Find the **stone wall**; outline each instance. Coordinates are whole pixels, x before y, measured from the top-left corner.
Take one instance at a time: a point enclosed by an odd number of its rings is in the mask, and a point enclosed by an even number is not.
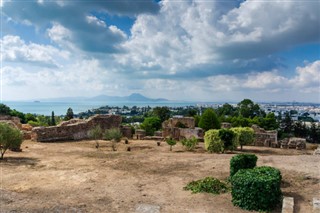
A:
[[[276,148],[279,147],[278,141],[277,138],[277,131],[275,130],[271,131],[267,131],[260,127],[256,125],[252,125],[253,131],[254,129],[255,138],[254,145],[257,146],[261,146],[272,147]]]
[[[194,118],[190,117],[184,117],[180,118],[171,118],[168,120],[163,122],[162,125],[162,137],[165,138],[170,137],[176,140],[179,140],[183,138],[187,138],[188,139],[192,137],[195,137],[199,139],[203,139],[204,133],[204,131],[200,128],[195,128],[195,122]],[[186,128],[178,128],[182,126]]]
[[[102,130],[113,128],[119,128],[121,121],[121,116],[115,115],[95,115],[86,120],[77,119],[73,119],[67,122],[63,122],[59,125],[50,127],[39,127],[33,128],[32,133],[32,139],[41,142],[67,141],[68,140],[77,140],[88,139],[88,132],[94,127],[99,125]]]
[[[180,124],[184,125],[185,128],[195,128],[195,121],[193,117],[173,117],[175,118],[171,118],[168,120],[163,122],[162,124],[162,128],[171,128],[180,127],[179,124],[182,125]]]
[[[19,118],[17,117],[6,115],[0,115],[0,122],[6,123],[10,125],[10,126],[21,130],[22,129],[22,125]]]

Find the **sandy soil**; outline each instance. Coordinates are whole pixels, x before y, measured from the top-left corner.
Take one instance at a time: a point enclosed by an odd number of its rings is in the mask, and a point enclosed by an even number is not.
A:
[[[192,213],[209,212],[246,212],[232,205],[230,193],[215,196],[205,193],[193,194],[189,191],[184,191],[183,188],[188,182],[210,176],[225,180],[229,174],[229,162],[234,153],[220,154],[210,154],[205,152],[201,142],[193,153],[185,151],[181,145],[176,145],[170,153],[168,145],[163,142],[161,146],[157,146],[155,141],[131,141],[128,146],[121,142],[118,146],[118,151],[112,151],[110,142],[100,141],[100,148],[96,150],[94,141],[71,142],[61,143],[41,143],[26,141],[22,144],[23,152],[18,153],[8,151],[5,156],[6,160],[0,161],[0,212],[7,212],[139,212],[139,205],[144,204],[159,206],[161,212],[188,212]],[[245,147],[243,152],[258,154],[258,165],[267,165],[276,167],[281,170],[283,178],[282,189],[284,196],[293,196],[295,200],[295,212],[312,212],[312,197],[320,197],[320,156],[310,155],[310,151],[287,150],[257,147]],[[280,207],[273,212],[282,212]],[[131,152],[127,151],[127,146],[131,147]]]

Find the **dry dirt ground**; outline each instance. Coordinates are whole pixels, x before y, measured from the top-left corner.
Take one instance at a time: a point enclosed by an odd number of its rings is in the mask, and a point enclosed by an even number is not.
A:
[[[206,153],[203,148],[203,143],[199,144],[195,151],[191,152],[184,151],[183,147],[179,144],[173,147],[173,151],[169,152],[169,146],[163,142],[158,147],[155,141],[130,141],[128,145],[121,142],[118,146],[118,151],[112,151],[111,143],[106,141],[100,141],[100,149],[95,149],[95,141],[68,142],[62,143],[42,143],[26,141],[22,144],[23,152],[7,152],[4,160],[0,162],[0,208],[1,212],[111,212],[143,212],[147,209],[140,208],[145,204],[160,207],[160,212],[191,213],[247,212],[232,205],[230,192],[216,196],[204,193],[194,194],[182,189],[188,182],[210,176],[226,180],[229,174],[229,161],[234,154],[239,152],[223,154],[214,154]],[[258,157],[258,165],[266,165],[275,167],[280,169],[283,177],[282,189],[284,196],[293,196],[295,200],[295,212],[312,212],[312,197],[320,197],[320,156],[312,156],[310,151],[287,150],[249,146],[243,148],[245,153],[255,153]],[[280,206],[273,212],[282,212]],[[127,146],[131,147],[131,152],[127,151]]]

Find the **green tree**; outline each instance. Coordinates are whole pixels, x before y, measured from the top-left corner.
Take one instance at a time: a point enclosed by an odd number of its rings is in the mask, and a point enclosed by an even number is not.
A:
[[[306,137],[308,133],[308,130],[305,124],[305,123],[302,122],[302,121],[298,121],[294,123],[293,126],[293,131],[295,136],[298,137]]]
[[[56,125],[55,114],[54,116],[54,111],[52,111],[51,116],[51,125],[54,126]]]
[[[219,117],[222,116],[233,116],[235,113],[236,109],[231,105],[227,103],[226,103],[224,104],[223,105],[223,106],[218,108],[217,111],[217,113]]]
[[[236,136],[237,143],[241,146],[241,150],[242,150],[244,145],[249,145],[253,143],[254,139],[254,130],[252,128],[248,127],[238,127],[234,128],[231,128],[232,131],[235,132]]]
[[[287,112],[286,111],[285,116],[281,123],[281,129],[282,129],[284,133],[292,133],[293,129],[293,121],[289,113]]]
[[[266,117],[262,119],[260,126],[266,130],[275,130],[279,128],[279,125],[275,116],[274,113],[268,113]]]
[[[212,152],[219,153],[224,151],[224,144],[220,137],[219,136],[219,130],[215,129],[212,129],[207,131],[206,130],[204,138],[205,148],[206,150],[212,153]]]
[[[0,123],[0,155],[1,153],[0,159],[3,159],[3,157],[7,149],[15,149],[20,148],[20,146],[23,140],[21,132],[19,130],[12,127],[5,123]]]
[[[217,116],[213,110],[213,109],[210,108],[205,110],[201,117],[198,126],[207,131],[211,129],[220,129],[221,124]]]
[[[252,100],[248,99],[245,99],[238,103],[238,111],[239,115],[243,116],[245,118],[252,118],[256,116],[264,116],[265,114],[260,108],[258,104],[255,104]]]
[[[66,119],[66,121],[74,118],[74,114],[72,108],[68,108],[67,111],[66,115],[64,119],[65,121]]]
[[[4,104],[0,104],[0,115],[10,115],[11,110],[9,106],[8,108],[8,106]]]
[[[315,122],[314,121],[311,125],[309,132],[310,132],[309,135],[310,138],[312,143],[320,143],[320,127],[318,124],[317,126]]]
[[[147,117],[149,118],[145,118],[145,119],[141,125],[141,128],[145,130],[147,135],[154,135],[154,132],[160,129],[161,127],[161,122],[160,118],[156,117]]]
[[[168,107],[155,107],[152,112],[152,116],[153,115],[160,118],[161,122],[165,122],[164,121],[169,119],[170,117],[170,111]]]
[[[26,113],[28,114],[25,114],[26,123],[29,123],[27,122],[31,121],[37,122],[37,120],[36,116],[30,113]]]

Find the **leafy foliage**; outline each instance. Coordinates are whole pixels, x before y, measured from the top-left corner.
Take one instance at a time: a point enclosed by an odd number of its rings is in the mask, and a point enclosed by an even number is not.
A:
[[[7,149],[19,149],[21,144],[23,140],[21,132],[19,130],[12,127],[5,123],[0,123],[0,155],[1,153],[0,159],[3,159],[3,157]]]
[[[194,137],[192,137],[188,139],[183,139],[181,142],[184,147],[187,147],[185,148],[189,151],[192,151],[196,146],[198,143],[198,139]]]
[[[104,134],[104,139],[107,140],[114,140],[116,142],[120,142],[121,140],[122,135],[121,131],[117,128],[110,128],[112,129],[107,129]]]
[[[235,150],[237,146],[236,134],[231,130],[229,129],[220,129],[219,132],[219,136],[222,141],[224,144],[224,150]]]
[[[9,106],[8,108],[8,106],[4,104],[0,104],[0,114],[3,115],[10,115],[11,110]]]
[[[229,188],[226,183],[222,182],[219,180],[215,178],[211,177],[206,177],[206,178],[188,183],[187,186],[184,187],[184,190],[191,190],[193,194],[194,193],[198,193],[203,192],[215,194],[225,193],[225,192],[229,191]]]
[[[238,103],[238,109],[239,115],[240,115],[245,118],[252,118],[256,116],[262,116],[262,117],[266,114],[260,108],[258,104],[255,104],[252,100],[248,99],[245,99]]]
[[[170,151],[172,151],[172,146],[176,145],[177,142],[175,142],[177,141],[172,138],[166,138],[166,142],[170,147]]]
[[[244,145],[249,145],[253,143],[254,139],[254,130],[252,128],[246,127],[235,127],[230,129],[236,134],[236,138],[237,142],[241,147],[241,151]]]
[[[205,133],[204,139],[205,145],[205,149],[210,152],[213,153],[211,152],[219,153],[224,151],[224,146],[223,142],[219,136],[219,130],[210,130],[206,132]]]
[[[147,135],[154,135],[154,132],[160,129],[161,127],[161,122],[160,118],[156,117],[149,117],[145,119],[141,125],[141,128],[145,130]]]
[[[153,110],[152,114],[157,117],[160,118],[161,122],[162,122],[170,118],[170,111],[168,107],[155,107]]]
[[[258,158],[257,157],[256,155],[252,154],[239,154],[234,156],[233,156],[230,161],[230,177],[231,177],[235,174],[241,169],[252,169],[252,168],[256,167],[256,163]]]
[[[209,108],[205,110],[201,117],[198,126],[207,131],[211,129],[220,129],[220,125],[221,125],[219,120],[217,116],[213,110],[214,109]]]
[[[257,167],[253,169],[244,169],[240,170],[231,178],[232,188],[232,202],[234,205],[246,210],[265,211],[270,211],[281,201],[282,195],[280,187],[282,177],[280,172],[278,169],[271,167],[264,166],[262,167]]]

